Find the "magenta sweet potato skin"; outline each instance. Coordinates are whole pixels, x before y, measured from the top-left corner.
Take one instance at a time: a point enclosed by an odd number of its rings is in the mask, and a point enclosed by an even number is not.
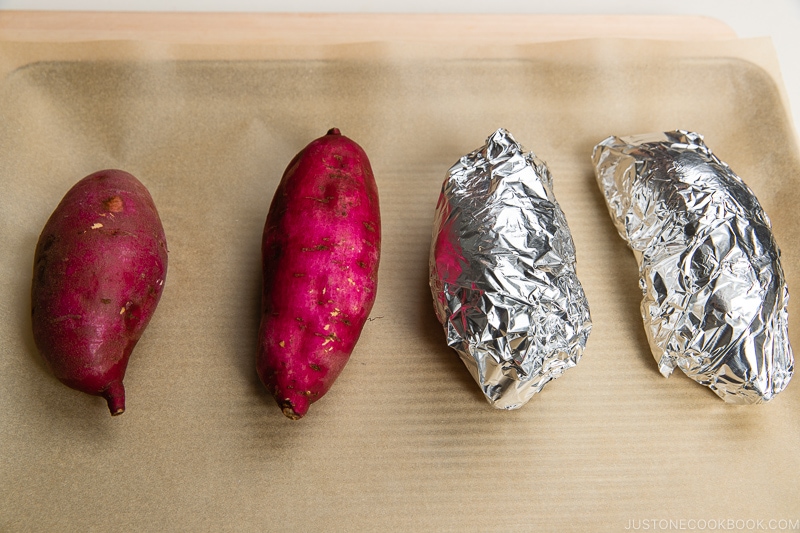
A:
[[[132,175],[120,170],[103,170],[83,178],[68,191],[43,228],[35,251],[31,297],[33,336],[38,349],[56,377],[71,388],[106,399],[112,415],[122,414],[126,406],[123,379],[130,354],[149,322],[161,297],[167,270],[167,248],[165,234],[154,203],[147,189]]]
[[[381,230],[378,191],[368,158],[361,147],[334,128],[326,135],[313,141],[290,162],[274,195],[265,224],[262,246],[263,281],[262,312],[257,360],[257,372],[262,382],[272,394],[286,416],[295,420],[305,416],[310,405],[326,393],[349,359],[371,310],[376,296],[381,238]]]

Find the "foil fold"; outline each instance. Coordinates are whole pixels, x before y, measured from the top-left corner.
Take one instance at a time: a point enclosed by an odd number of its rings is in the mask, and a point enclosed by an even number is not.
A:
[[[729,403],[752,404],[768,401],[785,388],[793,375],[794,360],[788,334],[788,291],[770,221],[750,188],[704,144],[702,136],[693,132],[675,131],[626,137],[609,137],[595,147],[592,156],[596,177],[617,230],[633,251],[639,265],[642,294],[641,312],[650,347],[661,373],[668,378],[676,367]]]
[[[550,381],[577,364],[583,353],[591,328],[589,306],[576,273],[574,244],[564,215],[552,192],[552,178],[545,163],[519,145],[508,131],[499,128],[487,140],[484,146],[464,156],[448,170],[436,208],[430,259],[430,285],[436,314],[444,329],[448,345],[456,350],[492,406],[499,409],[518,409]]]

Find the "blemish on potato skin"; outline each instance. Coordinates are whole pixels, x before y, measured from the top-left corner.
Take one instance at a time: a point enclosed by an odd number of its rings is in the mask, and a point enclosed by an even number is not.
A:
[[[53,234],[48,234],[44,239],[41,245],[41,250],[42,254],[48,251],[56,241],[56,236]]]
[[[112,213],[118,213],[123,211],[124,205],[122,199],[117,195],[104,200],[103,204],[106,210]]]
[[[325,204],[328,204],[335,197],[331,196],[326,196],[321,198],[311,197],[306,197],[306,199],[308,199]]]
[[[300,249],[305,252],[310,251],[324,251],[329,250],[329,247],[325,245],[320,244],[313,247],[304,247]]]
[[[50,322],[54,324],[68,320],[80,320],[82,319],[82,315],[76,314],[67,314],[69,315],[63,315],[52,319]]]
[[[341,342],[341,340],[335,333],[331,333],[327,335],[324,335],[320,333],[315,333],[315,335],[324,339],[322,346],[324,346],[332,342]]]

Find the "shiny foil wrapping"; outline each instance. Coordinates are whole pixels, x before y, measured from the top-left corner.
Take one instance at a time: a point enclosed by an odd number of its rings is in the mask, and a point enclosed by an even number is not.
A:
[[[565,217],[552,193],[552,179],[545,163],[523,149],[506,130],[499,129],[488,138],[486,145],[463,157],[448,171],[436,209],[430,260],[430,283],[436,314],[444,328],[448,345],[456,350],[492,406],[502,410],[520,408],[548,382],[577,364],[583,352],[591,327],[588,303],[575,271],[575,248]]]
[[[617,229],[633,251],[639,265],[642,293],[641,311],[648,340],[661,373],[668,378],[676,366],[700,384],[707,386],[728,403],[751,404],[769,400],[787,386],[793,373],[794,359],[788,336],[787,289],[769,219],[750,188],[706,147],[701,136],[684,130],[629,137],[609,137],[594,148],[593,157],[597,179]]]

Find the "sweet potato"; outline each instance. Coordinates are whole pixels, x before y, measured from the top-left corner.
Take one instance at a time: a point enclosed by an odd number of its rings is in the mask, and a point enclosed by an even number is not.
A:
[[[263,234],[262,251],[263,278],[262,311],[256,371],[287,417],[296,420],[304,416],[310,405],[326,393],[349,359],[373,305],[376,294],[381,235],[378,192],[369,161],[361,147],[334,128],[324,136],[310,143],[288,165],[271,203]]]
[[[148,191],[134,176],[119,170],[104,170],[87,176],[69,190],[44,226],[35,251],[32,287],[32,328],[37,347],[57,378],[71,388],[105,398],[112,415],[119,415],[126,409],[123,379],[130,354],[149,322],[161,297],[167,270],[167,250],[165,234],[154,203]]]

